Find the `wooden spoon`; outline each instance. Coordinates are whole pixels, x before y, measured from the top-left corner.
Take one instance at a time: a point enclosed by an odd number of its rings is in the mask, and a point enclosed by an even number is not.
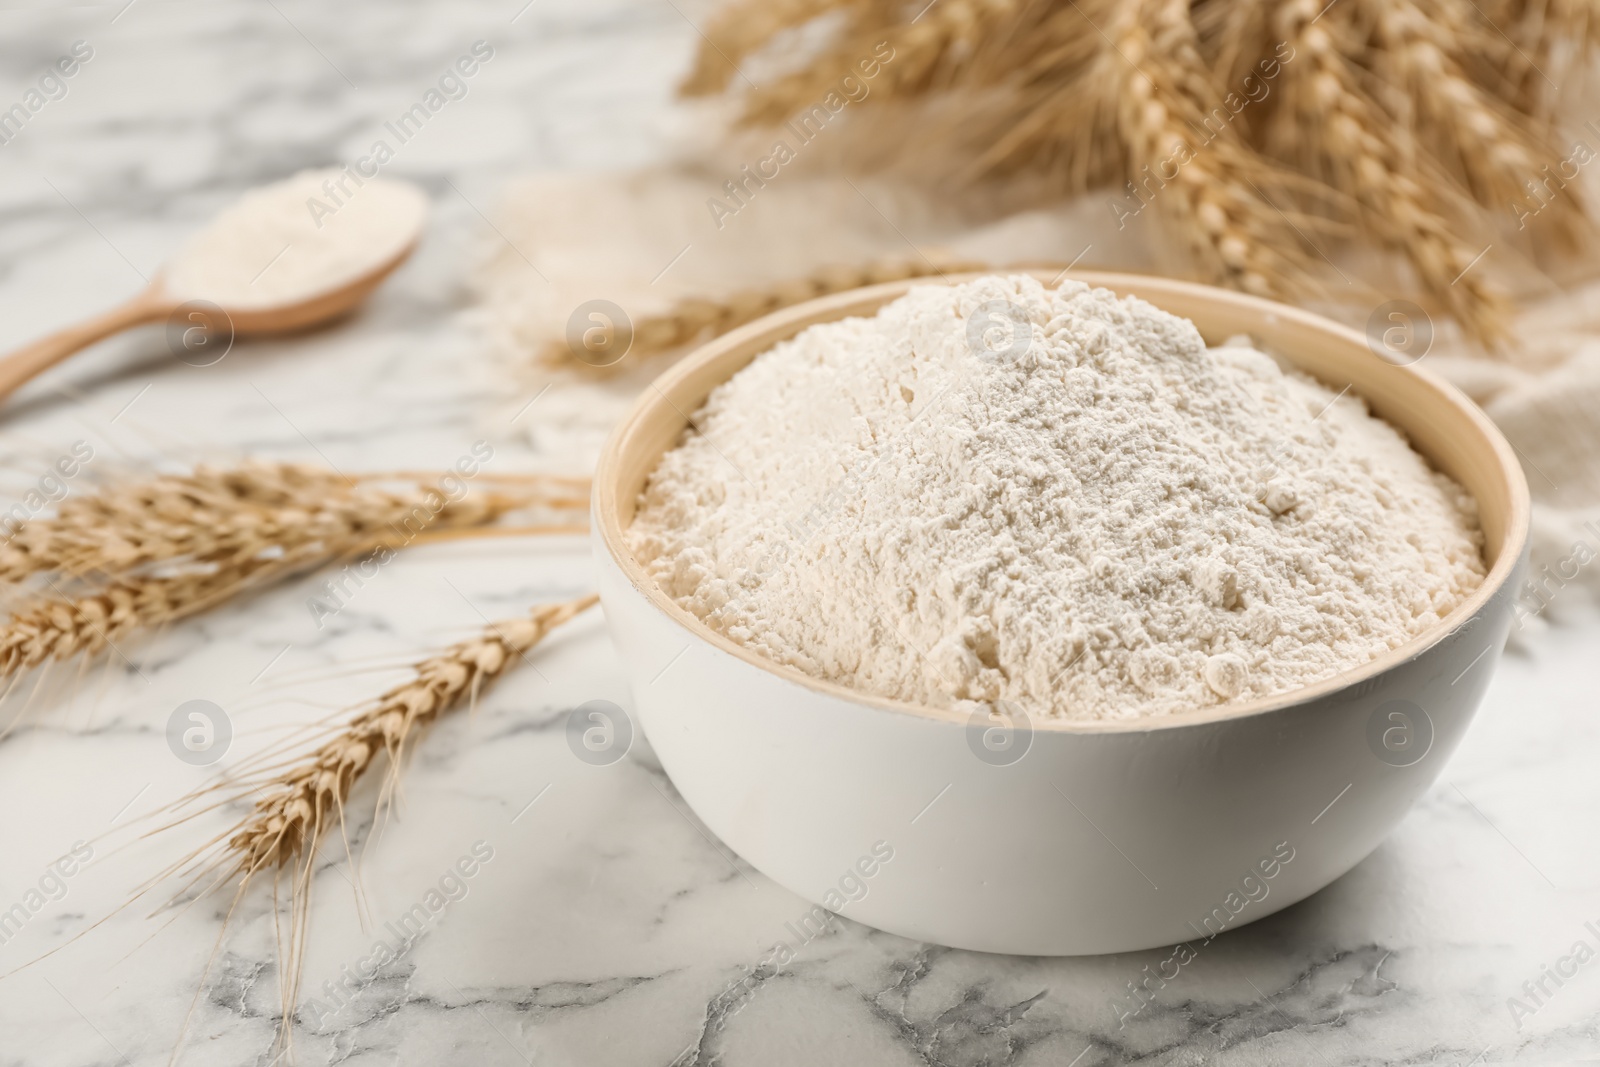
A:
[[[344,249],[334,277],[323,289],[298,291],[281,299],[254,299],[218,292],[216,303],[209,299],[205,278],[196,277],[195,250],[207,242],[240,240],[240,255],[249,255],[251,235],[238,235],[243,210],[261,198],[307,199],[307,190],[320,194],[317,179],[342,171],[308,172],[249,194],[245,201],[221,215],[181,253],[171,268],[161,271],[146,289],[118,307],[38,340],[0,359],[0,402],[38,374],[93,343],[137,325],[167,320],[173,353],[197,366],[220,361],[236,336],[280,334],[319,326],[352,311],[415,250],[425,219],[425,195],[405,183],[383,180],[382,206],[392,210],[384,219],[386,228],[354,258]],[[299,246],[302,255],[325,254],[331,229],[341,224],[338,213],[322,221],[307,212],[309,221],[297,220],[270,240],[284,239],[283,257]],[[343,204],[363,207],[370,222],[376,196],[362,202],[359,190]],[[342,225],[358,225],[347,215]]]

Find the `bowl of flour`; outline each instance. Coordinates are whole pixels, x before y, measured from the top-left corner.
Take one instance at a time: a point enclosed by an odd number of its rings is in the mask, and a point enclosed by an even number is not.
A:
[[[820,906],[902,935],[983,951],[1068,954],[1121,951],[1212,936],[1304,898],[1366,856],[1436,776],[1482,696],[1510,621],[1510,596],[1526,543],[1526,488],[1510,448],[1471,403],[1424,371],[1380,360],[1358,335],[1306,313],[1237,294],[1154,278],[1082,275],[1063,281],[1021,274],[878,286],[785,310],[709,344],[666,373],[618,429],[596,472],[595,529],[607,619],[631,669],[640,722],[669,775],[705,823],[757,867]],[[862,894],[839,895],[840,873],[865,856],[874,873]]]

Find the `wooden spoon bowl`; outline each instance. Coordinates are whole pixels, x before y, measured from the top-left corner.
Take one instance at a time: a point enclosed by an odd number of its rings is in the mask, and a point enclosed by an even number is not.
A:
[[[420,237],[423,216],[419,210],[414,220],[414,232],[397,251],[326,289],[275,303],[240,303],[228,306],[174,291],[164,270],[143,290],[128,301],[86,321],[65,328],[29,344],[0,359],[0,402],[38,374],[90,345],[135,326],[165,321],[181,329],[173,353],[180,347],[192,352],[221,339],[223,355],[235,337],[287,334],[325,325],[355,310],[414,251]],[[187,344],[191,330],[201,330],[192,349]],[[174,317],[187,309],[183,319],[174,321]],[[222,358],[220,353],[206,363]]]

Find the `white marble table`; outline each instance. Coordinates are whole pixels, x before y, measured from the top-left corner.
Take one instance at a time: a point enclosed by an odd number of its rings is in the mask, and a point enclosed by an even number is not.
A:
[[[1388,842],[1347,876],[1306,902],[1220,938],[1139,1016],[1118,1027],[1128,988],[1164,951],[1085,959],[1004,959],[916,944],[839,919],[781,972],[755,974],[748,997],[725,997],[806,907],[712,840],[646,757],[596,768],[572,758],[562,731],[567,711],[587,699],[630,700],[616,657],[594,614],[573,625],[477,709],[440,725],[405,772],[402,803],[354,872],[331,851],[319,869],[294,1054],[298,1062],[361,1064],[1057,1064],[1376,1064],[1562,1063],[1600,1057],[1600,961],[1587,963],[1521,1020],[1507,1003],[1581,941],[1600,950],[1600,731],[1593,617],[1533,633],[1503,661],[1479,721],[1434,788]],[[141,2],[0,12],[4,107],[78,39],[94,56],[0,153],[0,348],[129,296],[192,228],[245,187],[354,153],[477,38],[497,53],[448,117],[393,164],[433,193],[436,216],[423,250],[354,322],[293,342],[241,345],[218,365],[196,369],[173,360],[158,329],[115,340],[29,388],[0,423],[8,503],[77,439],[93,442],[95,472],[252,455],[320,460],[355,469],[442,466],[483,437],[507,467],[535,458],[504,414],[527,386],[479,359],[460,280],[499,184],[513,172],[626,167],[651,160],[695,32],[671,0],[507,0],[425,5]],[[46,685],[27,709],[14,693],[0,714],[23,716],[0,750],[0,911],[25,897],[78,841],[94,853],[0,948],[0,1065],[268,1064],[280,1015],[274,935],[265,896],[245,900],[219,943],[226,896],[148,918],[157,898],[118,912],[132,888],[195,841],[182,833],[140,840],[141,816],[203,782],[211,771],[175,760],[164,739],[168,717],[184,700],[211,699],[229,712],[241,755],[399,678],[395,665],[533,602],[587,590],[591,577],[583,543],[506,540],[408,551],[321,630],[305,607],[316,581],[298,581],[174,628],[119,660]],[[341,1005],[324,989],[475,849],[479,859],[418,937]]]

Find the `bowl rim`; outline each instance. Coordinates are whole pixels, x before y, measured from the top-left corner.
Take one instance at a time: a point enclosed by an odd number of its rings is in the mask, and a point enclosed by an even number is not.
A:
[[[969,713],[864,692],[773,661],[721,634],[672,600],[637,561],[627,543],[611,486],[620,476],[624,445],[639,422],[661,405],[671,406],[687,417],[668,397],[671,387],[729,350],[776,330],[785,331],[775,345],[813,324],[847,318],[849,312],[830,316],[826,313],[880,297],[879,307],[918,285],[960,284],[980,277],[1028,275],[1053,287],[1066,279],[1121,291],[1156,288],[1170,295],[1196,297],[1294,323],[1371,352],[1362,334],[1313,312],[1227,289],[1155,275],[1085,270],[1049,271],[1019,268],[918,277],[848,290],[785,307],[703,343],[652,380],[612,430],[595,467],[592,494],[593,534],[631,585],[649,603],[695,638],[785,681],[853,705],[960,725],[969,723]],[[1416,364],[1390,365],[1450,405],[1480,432],[1498,461],[1509,495],[1503,544],[1480,586],[1434,626],[1378,657],[1309,686],[1247,702],[1228,703],[1165,714],[1113,719],[1076,720],[1024,714],[1031,731],[1074,734],[1139,733],[1244,719],[1311,703],[1367,681],[1411,660],[1465,628],[1509,581],[1527,547],[1531,503],[1526,479],[1513,449],[1487,415],[1459,389]],[[1159,299],[1137,291],[1139,297],[1160,308]]]

